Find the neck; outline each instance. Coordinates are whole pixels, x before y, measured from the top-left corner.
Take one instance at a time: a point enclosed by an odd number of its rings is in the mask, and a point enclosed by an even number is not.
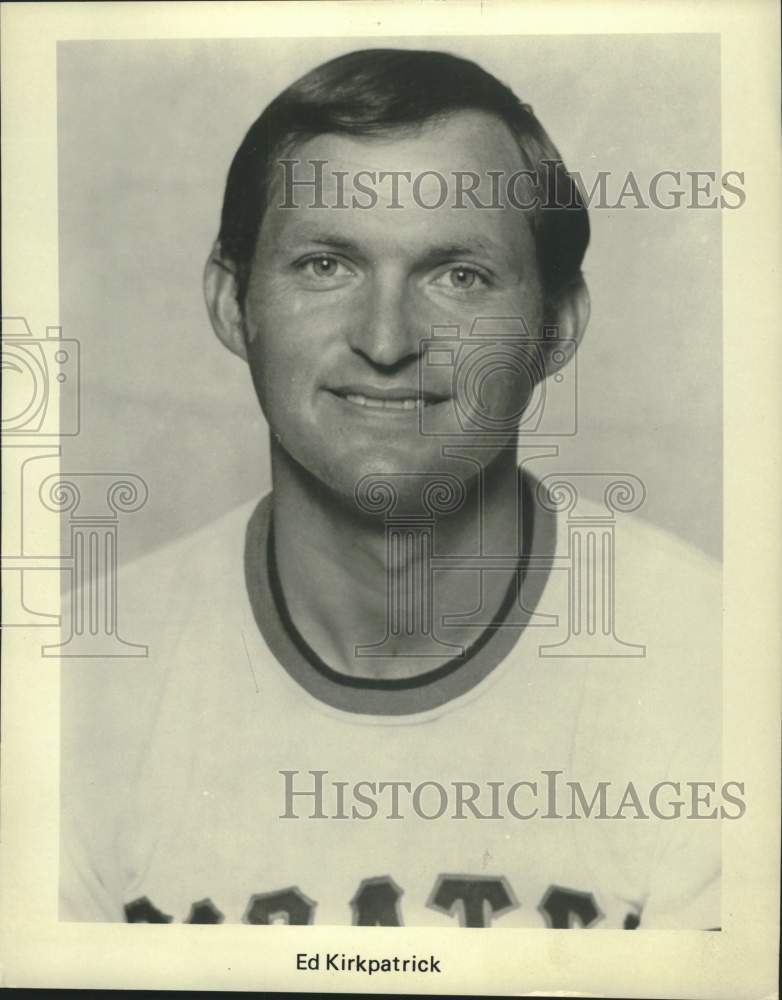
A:
[[[478,621],[491,622],[506,600],[516,576],[512,558],[501,568],[480,576],[478,569],[465,570],[464,557],[482,554],[521,557],[519,478],[515,449],[503,450],[478,476],[473,463],[454,461],[454,475],[467,484],[463,502],[452,512],[419,518],[428,511],[420,499],[427,478],[417,480],[415,492],[384,514],[366,514],[352,498],[341,497],[312,476],[273,441],[272,452],[274,540],[278,578],[291,620],[306,642],[326,665],[349,676],[389,680],[414,677],[432,670],[466,651],[480,637],[480,627],[442,623],[450,616],[465,616],[479,608]],[[439,563],[434,573],[429,562],[434,550]]]

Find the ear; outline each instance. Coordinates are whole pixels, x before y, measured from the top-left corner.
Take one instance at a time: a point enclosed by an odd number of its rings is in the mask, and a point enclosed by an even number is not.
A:
[[[214,331],[225,347],[247,362],[244,320],[237,300],[237,281],[234,267],[221,256],[216,243],[207,260],[204,272],[203,285],[207,308]]]
[[[562,289],[546,306],[546,323],[554,325],[558,328],[558,340],[568,340],[574,342],[576,348],[579,346],[589,321],[591,306],[589,293],[584,278],[580,275]],[[546,365],[548,375],[562,367],[562,364],[554,364],[551,354],[547,352]]]

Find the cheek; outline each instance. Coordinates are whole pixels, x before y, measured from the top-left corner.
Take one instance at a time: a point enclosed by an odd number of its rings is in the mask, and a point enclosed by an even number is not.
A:
[[[252,297],[248,296],[247,321],[249,361],[256,387],[266,401],[273,400],[292,405],[296,393],[311,380],[317,355],[317,349],[313,332],[313,318],[307,314],[300,299],[293,295],[286,297],[281,302],[279,296],[263,296],[263,290],[257,289]]]
[[[492,309],[493,314],[522,319],[526,333],[522,342],[514,335],[510,341],[498,340],[496,349],[489,347],[473,356],[464,371],[460,387],[468,402],[475,409],[507,418],[519,418],[535,392],[536,387],[545,376],[542,298],[535,284],[507,298],[500,309]]]
[[[251,280],[246,301],[246,324],[249,343],[262,342],[266,352],[283,354],[286,346],[297,341],[306,327],[304,304],[300,295],[287,289],[284,283],[277,281]]]
[[[280,337],[267,338],[261,333],[249,350],[249,360],[252,377],[259,400],[268,422],[274,425],[300,415],[307,397],[306,390],[312,383],[313,376],[307,365],[307,359],[294,349],[293,345]]]

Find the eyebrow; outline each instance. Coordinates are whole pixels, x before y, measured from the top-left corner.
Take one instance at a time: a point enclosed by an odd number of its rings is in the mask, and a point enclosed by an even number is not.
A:
[[[424,260],[445,259],[464,257],[468,257],[475,254],[491,255],[495,253],[507,254],[509,249],[500,247],[496,242],[475,236],[464,242],[455,242],[429,246],[424,253]]]
[[[334,234],[325,233],[316,235],[304,231],[295,235],[290,242],[294,243],[301,242],[306,242],[325,247],[331,247],[346,250],[359,250],[358,245],[352,240],[348,238]]]
[[[510,248],[502,247],[494,241],[477,236],[471,236],[468,240],[427,246],[422,249],[421,259],[424,264],[439,260],[467,257],[476,254],[497,254],[506,255]],[[305,241],[314,245],[347,251],[360,252],[361,248],[355,241],[337,233],[321,232],[309,233],[304,229],[291,238],[291,243]]]

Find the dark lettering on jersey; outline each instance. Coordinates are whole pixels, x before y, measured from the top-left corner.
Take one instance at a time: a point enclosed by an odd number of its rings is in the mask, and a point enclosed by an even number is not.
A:
[[[215,906],[210,899],[207,898],[193,904],[188,917],[185,922],[191,924],[218,924],[223,922],[224,916]]]
[[[390,876],[382,876],[363,880],[351,902],[354,926],[402,926],[399,901],[403,892]]]
[[[298,887],[294,886],[280,891],[253,895],[250,900],[242,920],[245,924],[266,925],[274,923],[282,923],[292,925],[306,925],[312,923],[316,903],[303,894]]]
[[[557,886],[550,886],[538,907],[539,912],[544,916],[549,927],[556,929],[567,929],[579,926],[583,928],[589,927],[596,923],[603,915],[597,907],[592,894],[564,888]]]
[[[427,905],[428,907],[451,916],[459,916],[461,926],[482,928],[490,926],[494,917],[498,917],[519,905],[515,899],[509,885],[504,877],[491,877],[459,875],[440,875]]]
[[[144,896],[129,903],[124,906],[127,923],[172,923],[173,917],[165,914],[156,908],[146,896]]]
[[[489,927],[502,915],[520,906],[506,877],[443,874],[438,877],[427,903],[428,908],[453,916],[459,916],[461,925],[467,927]],[[353,924],[361,926],[403,926],[400,902],[403,891],[391,877],[387,875],[362,880],[350,903],[353,914]],[[294,925],[312,924],[317,903],[308,897],[296,885],[285,889],[251,896],[242,919],[244,923],[256,925],[279,923]],[[537,908],[549,927],[559,929],[595,927],[604,917],[591,893],[551,885]],[[145,896],[124,905],[127,923],[172,923],[173,917],[162,912]],[[186,923],[222,923],[225,917],[208,897],[192,904]],[[640,915],[629,911],[624,920],[624,929],[633,930],[641,925]]]

